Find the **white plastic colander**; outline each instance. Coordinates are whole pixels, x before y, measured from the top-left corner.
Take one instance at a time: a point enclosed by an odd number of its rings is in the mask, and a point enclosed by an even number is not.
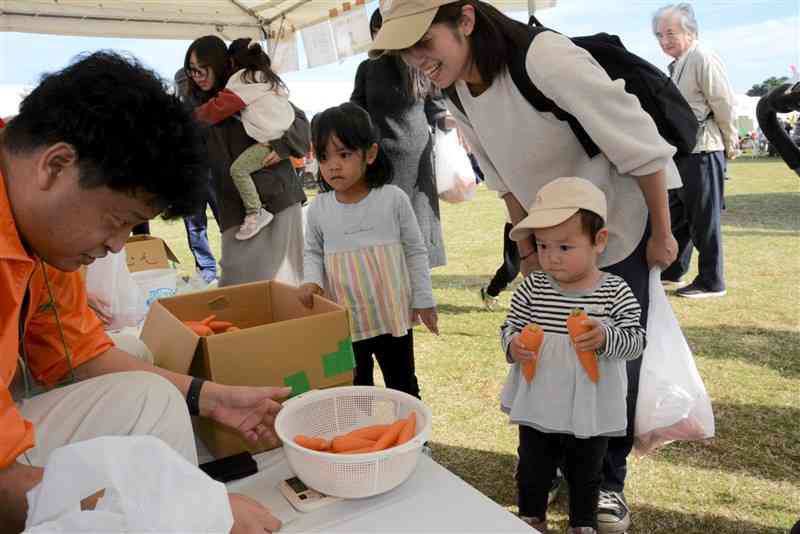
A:
[[[284,452],[291,469],[307,486],[327,495],[345,498],[361,498],[373,496],[390,490],[402,483],[411,475],[417,463],[423,445],[429,438],[432,418],[429,408],[416,398],[401,391],[369,386],[348,386],[307,392],[285,402],[275,421],[275,431],[284,444]],[[416,412],[416,428],[414,437],[404,444],[377,452],[357,454],[338,454],[314,451],[299,446],[292,439],[299,434],[330,439],[367,425],[394,423],[398,418],[407,418],[412,411]]]

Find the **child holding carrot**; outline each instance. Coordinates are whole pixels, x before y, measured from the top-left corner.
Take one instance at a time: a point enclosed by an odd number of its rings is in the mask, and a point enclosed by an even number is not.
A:
[[[313,144],[319,164],[320,186],[324,192],[317,196],[308,208],[304,263],[304,283],[300,289],[300,300],[308,307],[313,306],[313,295],[326,293],[349,310],[356,365],[354,380],[355,385],[373,385],[373,353],[381,368],[386,386],[419,397],[419,385],[415,373],[412,324],[418,317],[432,333],[438,334],[436,307],[432,293],[427,251],[409,199],[401,189],[388,183],[391,179],[391,163],[379,148],[377,132],[367,112],[355,104],[345,103],[315,116],[311,126]]]
[[[546,533],[546,515],[548,494],[559,457],[564,457],[564,472],[570,491],[570,533],[596,533],[601,470],[609,438],[626,433],[626,361],[638,358],[645,347],[645,333],[640,324],[641,307],[623,278],[599,270],[596,263],[608,240],[606,199],[602,191],[584,178],[558,178],[541,188],[527,216],[511,232],[510,237],[517,242],[534,234],[541,271],[532,272],[515,291],[507,318],[501,329],[502,345],[511,368],[501,395],[501,408],[519,428],[519,463],[517,475],[519,514],[526,522]],[[572,315],[579,307],[587,316]],[[525,328],[534,323],[538,328]]]

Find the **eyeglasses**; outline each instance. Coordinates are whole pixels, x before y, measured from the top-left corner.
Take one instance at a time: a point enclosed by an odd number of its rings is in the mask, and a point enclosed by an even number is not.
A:
[[[196,67],[189,67],[187,70],[187,75],[193,79],[204,79],[208,77],[210,73],[210,66],[198,66]]]

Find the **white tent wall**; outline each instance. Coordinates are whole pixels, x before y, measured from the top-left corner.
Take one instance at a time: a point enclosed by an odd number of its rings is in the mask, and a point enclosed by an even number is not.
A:
[[[209,34],[216,34],[228,40],[243,36],[263,38],[270,30],[277,31],[282,24],[294,31],[328,20],[334,8],[340,13],[347,7],[352,9],[366,2],[362,0],[347,2],[323,0],[113,0],[102,2],[87,0],[0,0],[0,31],[11,32],[40,33],[80,36],[168,39],[190,39]],[[489,2],[502,10],[524,11],[530,8],[539,9],[553,6],[557,0],[496,0]]]

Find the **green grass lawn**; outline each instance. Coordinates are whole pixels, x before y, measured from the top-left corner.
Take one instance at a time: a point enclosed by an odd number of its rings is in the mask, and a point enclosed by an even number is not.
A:
[[[800,516],[800,287],[796,276],[800,270],[800,180],[779,160],[744,160],[731,163],[726,188],[727,209],[723,221],[728,296],[721,299],[692,300],[671,298],[714,405],[717,437],[707,443],[674,443],[645,458],[631,458],[626,495],[634,513],[631,533],[785,533]],[[441,336],[435,337],[418,328],[416,338],[417,366],[423,397],[434,413],[432,448],[436,460],[508,510],[516,511],[513,472],[517,443],[516,430],[499,411],[499,394],[508,367],[499,347],[498,332],[511,292],[501,294],[502,309],[492,313],[483,309],[476,292],[488,282],[501,260],[504,207],[495,195],[482,187],[473,202],[441,206],[449,264],[433,271],[433,287],[439,306]],[[188,275],[192,265],[182,224],[154,223],[153,233],[167,239]],[[561,531],[567,526],[566,496],[561,496],[550,512],[551,528]],[[214,249],[218,251],[219,233],[212,221],[209,231]]]

